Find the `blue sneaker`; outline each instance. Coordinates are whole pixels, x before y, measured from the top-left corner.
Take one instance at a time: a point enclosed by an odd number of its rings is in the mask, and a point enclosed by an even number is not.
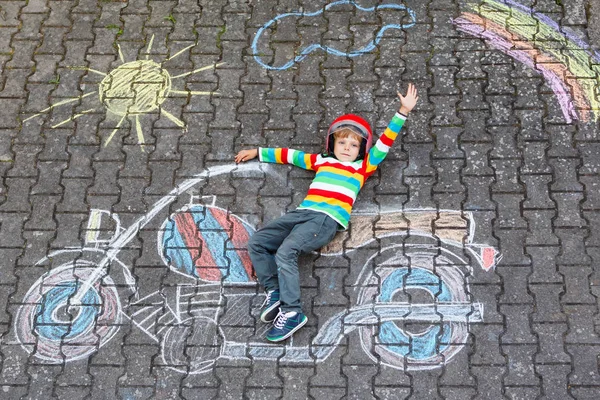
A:
[[[279,288],[271,291],[267,292],[266,298],[263,304],[263,309],[261,313],[260,318],[262,322],[267,323],[272,322],[278,314],[280,310],[280,293]]]
[[[277,316],[273,325],[273,326],[266,335],[266,339],[273,342],[283,341],[289,337],[307,323],[308,319],[303,313],[293,312],[280,312]]]

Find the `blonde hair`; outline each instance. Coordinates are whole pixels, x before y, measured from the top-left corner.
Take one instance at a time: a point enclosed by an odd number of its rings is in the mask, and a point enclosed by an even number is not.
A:
[[[349,137],[356,140],[360,143],[362,143],[363,137],[352,130],[347,128],[342,128],[333,132],[334,141],[335,140],[343,138],[347,138]]]

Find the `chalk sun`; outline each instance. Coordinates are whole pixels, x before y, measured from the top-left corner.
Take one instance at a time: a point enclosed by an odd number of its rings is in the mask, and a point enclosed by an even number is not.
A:
[[[149,54],[152,48],[154,38],[153,34],[146,50],[146,60],[140,60],[125,62],[120,46],[117,44],[120,59],[122,64],[108,73],[101,72],[87,67],[71,67],[75,69],[80,69],[104,76],[97,90],[79,96],[65,99],[56,103],[34,115],[26,118],[23,122],[47,113],[56,107],[80,101],[81,99],[97,94],[100,102],[109,112],[117,116],[121,117],[115,128],[104,142],[104,147],[110,142],[123,123],[126,118],[132,118],[135,125],[138,141],[143,152],[144,150],[145,140],[139,117],[159,109],[160,113],[179,127],[184,128],[185,123],[161,106],[167,98],[182,95],[188,96],[197,95],[215,95],[219,92],[204,91],[176,90],[172,88],[172,81],[203,71],[215,68],[225,63],[212,64],[172,77],[169,72],[162,64],[174,59],[195,45],[188,46],[165,60],[161,64],[149,59]],[[55,124],[50,128],[56,128],[96,110],[92,108],[81,112]]]

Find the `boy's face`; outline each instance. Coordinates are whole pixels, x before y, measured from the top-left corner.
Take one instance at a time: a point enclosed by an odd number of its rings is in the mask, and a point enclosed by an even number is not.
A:
[[[336,138],[334,146],[334,154],[338,160],[345,162],[350,161],[351,162],[356,160],[359,154],[361,142],[354,137],[350,136],[345,138]]]

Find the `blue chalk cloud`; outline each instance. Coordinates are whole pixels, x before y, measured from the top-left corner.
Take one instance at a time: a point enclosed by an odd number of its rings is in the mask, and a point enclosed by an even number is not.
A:
[[[352,0],[341,0],[329,4],[317,11],[313,12],[294,12],[281,14],[264,24],[257,32],[252,43],[252,49],[255,61],[265,68],[271,70],[284,70],[301,61],[314,51],[318,50],[322,50],[330,54],[343,57],[356,57],[374,50],[381,40],[385,32],[389,29],[405,29],[414,26],[416,22],[416,15],[414,11],[401,4],[385,4],[372,7],[362,7]],[[291,18],[310,17],[317,16],[334,7],[347,4],[351,5],[364,12],[375,12],[383,10],[402,10],[406,11],[411,21],[406,24],[388,24],[383,26],[377,33],[373,39],[360,49],[348,52],[341,51],[337,49],[319,44],[311,44],[305,47],[291,60],[280,66],[269,65],[262,60],[258,48],[258,44],[263,34],[269,29],[285,18]]]

